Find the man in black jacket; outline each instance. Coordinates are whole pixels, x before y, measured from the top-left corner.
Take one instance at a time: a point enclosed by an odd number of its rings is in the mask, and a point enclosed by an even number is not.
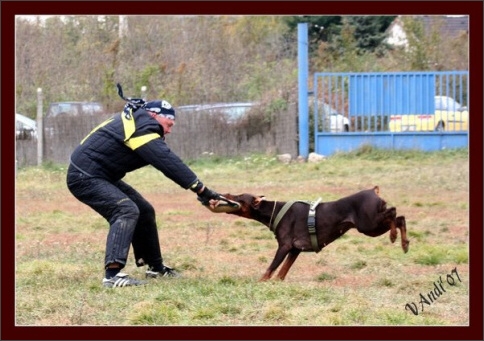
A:
[[[72,194],[79,200],[89,206],[105,218],[109,223],[110,227],[106,242],[105,261],[105,277],[102,284],[106,287],[118,287],[140,285],[146,283],[121,272],[126,264],[131,243],[137,267],[147,265],[146,278],[153,278],[166,276],[177,277],[177,273],[169,267],[164,265],[159,242],[154,208],[140,193],[122,180],[126,173],[150,164],[184,189],[190,189],[197,194],[199,200],[205,205],[210,205],[220,198],[219,194],[207,188],[187,165],[169,149],[165,142],[165,138],[175,124],[175,111],[167,101],[157,100],[133,106],[128,103],[122,113],[107,120],[91,131],[81,142],[72,154],[67,174],[67,185]]]

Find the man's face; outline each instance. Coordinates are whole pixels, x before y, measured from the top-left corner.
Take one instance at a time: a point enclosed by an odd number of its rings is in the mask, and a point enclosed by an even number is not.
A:
[[[162,127],[163,127],[164,133],[166,135],[170,133],[172,128],[175,124],[175,120],[167,117],[162,114],[158,115],[156,115],[155,118]]]

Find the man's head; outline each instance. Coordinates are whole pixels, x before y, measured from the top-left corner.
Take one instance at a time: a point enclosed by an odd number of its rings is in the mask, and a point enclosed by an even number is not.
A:
[[[152,115],[164,129],[164,134],[170,134],[171,130],[175,123],[175,111],[169,102],[162,100],[157,100],[153,101],[147,102],[141,108],[151,113]]]
[[[150,111],[155,113],[158,115],[164,115],[168,118],[175,120],[175,111],[169,102],[168,102],[164,100],[157,100],[153,101],[149,101],[142,105],[142,108],[146,110],[146,111]]]

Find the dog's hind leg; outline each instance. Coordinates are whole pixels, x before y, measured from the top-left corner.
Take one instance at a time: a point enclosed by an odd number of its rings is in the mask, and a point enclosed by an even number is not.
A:
[[[282,267],[278,273],[276,277],[282,281],[283,280],[284,280],[289,270],[297,258],[301,251],[301,250],[293,248],[294,249],[291,249],[286,258],[284,262]]]
[[[275,256],[272,262],[264,274],[260,279],[259,281],[266,281],[270,279],[274,272],[282,262],[291,249],[291,246],[279,246],[279,247],[276,252]]]
[[[406,221],[404,216],[398,216],[400,217],[396,217],[396,227],[400,229],[401,233],[401,243],[403,251],[406,253],[408,252],[409,245],[409,241],[407,238]]]

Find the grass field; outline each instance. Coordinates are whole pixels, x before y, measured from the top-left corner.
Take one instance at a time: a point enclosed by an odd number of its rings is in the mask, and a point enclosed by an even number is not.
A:
[[[78,201],[68,192],[65,183],[66,164],[19,169],[16,179],[16,262],[15,319],[18,326],[346,326],[467,326],[469,322],[469,161],[467,150],[445,151],[428,153],[380,151],[365,148],[349,154],[335,155],[319,163],[279,163],[275,157],[260,155],[236,159],[207,158],[189,163],[205,184],[219,192],[264,194],[268,200],[332,200],[378,185],[382,197],[402,215],[406,217],[410,243],[409,253],[403,254],[399,236],[393,245],[388,234],[373,239],[352,230],[318,253],[308,252],[300,255],[284,281],[257,282],[274,256],[277,243],[268,228],[254,221],[223,214],[212,213],[200,205],[193,193],[180,188],[149,166],[128,175],[125,180],[139,190],[155,206],[163,255],[166,263],[182,272],[183,278],[154,280],[144,287],[105,289],[101,285],[107,223],[91,209]],[[131,253],[125,272],[142,279],[145,269],[135,267]]]

